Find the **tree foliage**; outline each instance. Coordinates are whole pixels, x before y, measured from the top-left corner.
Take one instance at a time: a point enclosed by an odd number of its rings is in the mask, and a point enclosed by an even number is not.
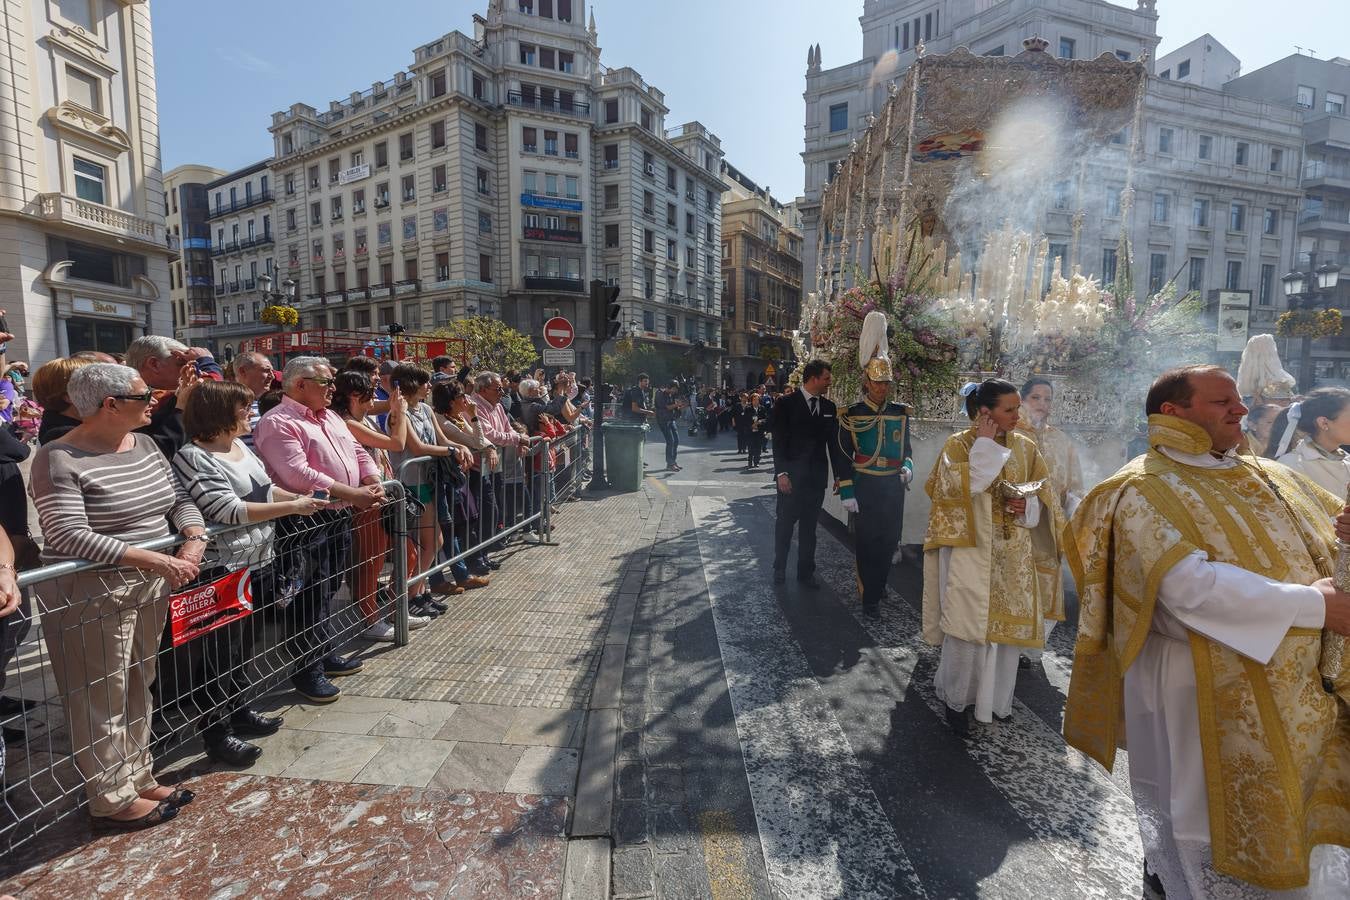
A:
[[[510,370],[524,370],[534,367],[539,355],[532,339],[495,318],[484,316],[457,318],[445,326],[424,333],[436,337],[464,340],[471,358],[467,362],[475,371],[488,370],[500,373]]]

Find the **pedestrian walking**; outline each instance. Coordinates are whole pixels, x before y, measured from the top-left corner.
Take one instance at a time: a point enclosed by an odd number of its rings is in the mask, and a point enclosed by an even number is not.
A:
[[[832,460],[837,473],[851,473],[851,465],[840,449],[837,438],[838,423],[835,404],[824,396],[830,385],[832,375],[829,363],[817,359],[808,363],[804,369],[802,387],[776,404],[772,421],[773,451],[777,490],[777,514],[773,579],[775,584],[784,584],[788,551],[794,529],[798,534],[797,580],[812,589],[820,586],[815,574],[816,526],[829,478],[829,465]]]
[[[750,431],[748,441],[748,455],[747,470],[757,469],[760,464],[765,443],[771,420],[771,409],[763,404],[759,394],[752,394],[750,398],[750,407],[748,416],[750,424]]]
[[[677,464],[679,437],[676,422],[683,402],[679,396],[679,385],[672,381],[667,387],[657,392],[654,398],[655,419],[665,441],[665,449],[666,467],[668,471],[680,471],[682,467]]]

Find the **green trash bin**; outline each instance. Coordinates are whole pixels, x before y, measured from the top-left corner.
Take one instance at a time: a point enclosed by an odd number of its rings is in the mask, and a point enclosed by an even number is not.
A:
[[[606,476],[612,488],[619,491],[634,492],[641,489],[643,477],[643,454],[648,426],[642,423],[614,422],[605,421],[602,427]]]

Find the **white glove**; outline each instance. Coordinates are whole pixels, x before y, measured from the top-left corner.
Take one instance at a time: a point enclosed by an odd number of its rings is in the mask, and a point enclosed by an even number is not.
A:
[[[906,467],[902,467],[900,471],[899,476],[903,484],[907,485],[913,480],[913,471]]]
[[[856,498],[850,498],[842,500],[842,505],[845,510],[856,515],[859,511],[859,506]]]

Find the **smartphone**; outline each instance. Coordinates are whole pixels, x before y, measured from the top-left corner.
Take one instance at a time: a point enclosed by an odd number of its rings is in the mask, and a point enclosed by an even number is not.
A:
[[[329,501],[329,493],[325,490],[317,490],[313,492],[313,498],[320,501],[327,502]]]

